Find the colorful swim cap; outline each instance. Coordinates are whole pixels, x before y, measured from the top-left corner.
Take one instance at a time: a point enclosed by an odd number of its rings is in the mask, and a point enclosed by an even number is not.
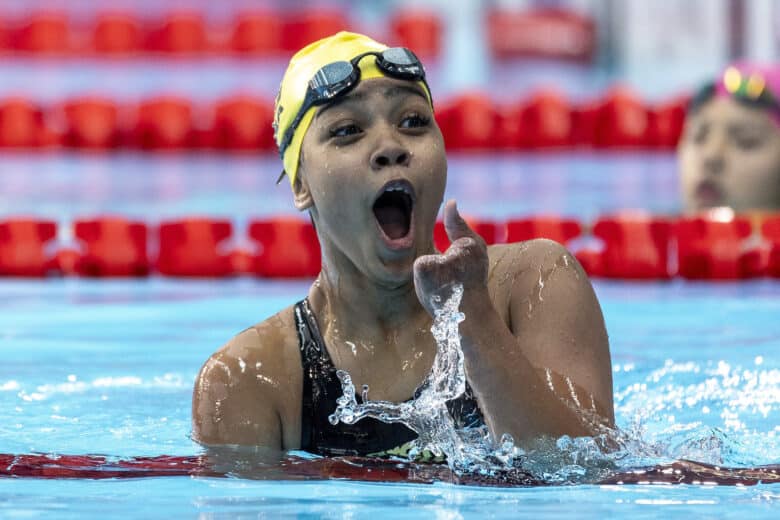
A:
[[[728,66],[720,76],[715,84],[715,94],[719,96],[739,98],[762,108],[769,110],[774,121],[780,126],[780,68],[775,66],[764,66],[748,63],[736,63]]]
[[[389,47],[364,35],[343,31],[336,34],[312,43],[300,50],[292,57],[282,80],[275,104],[274,128],[276,144],[280,146],[286,132],[301,108],[311,79],[325,65],[339,61],[348,61],[364,52],[381,52]],[[291,185],[296,179],[303,139],[316,111],[316,107],[312,107],[304,115],[295,131],[293,138],[283,155],[284,172],[288,175]],[[375,60],[366,58],[359,62],[361,80],[380,77],[384,75],[376,65]],[[428,89],[420,82],[428,96]]]

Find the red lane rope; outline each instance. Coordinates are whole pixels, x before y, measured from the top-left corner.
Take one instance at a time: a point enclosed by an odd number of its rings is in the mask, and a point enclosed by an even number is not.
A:
[[[54,221],[31,218],[0,219],[0,276],[40,277],[50,275],[94,277],[141,277],[156,273],[166,276],[215,278],[244,275],[272,278],[312,278],[320,271],[321,255],[316,233],[311,223],[295,217],[276,217],[254,220],[249,223],[246,236],[236,236],[231,220],[194,217],[153,224],[110,216],[78,220],[60,227]],[[718,209],[696,215],[675,218],[637,213],[604,215],[589,223],[557,216],[535,216],[501,222],[485,219],[466,217],[472,227],[489,244],[510,243],[542,238],[553,240],[567,246],[589,275],[604,278],[646,280],[666,280],[677,277],[695,280],[738,280],[765,277],[780,278],[780,213],[735,214],[729,210]],[[444,251],[450,244],[440,221],[434,229],[434,240],[438,249]]]
[[[212,467],[207,456],[172,456],[140,457],[114,460],[103,456],[83,455],[0,454],[0,478],[85,479],[113,479],[181,476],[224,477],[228,475],[277,480],[304,479],[344,479],[362,481],[423,483],[446,482],[464,485],[518,487],[550,485],[518,470],[492,476],[478,475],[456,475],[445,465],[353,457],[345,457],[306,459],[291,457],[276,464],[258,464],[250,473],[220,471]],[[688,461],[678,461],[670,464],[620,472],[601,480],[598,484],[641,484],[645,483],[745,485],[780,483],[780,464],[751,468],[727,468]],[[241,462],[237,455],[235,463]]]
[[[52,479],[79,478],[92,479],[203,475],[204,476],[222,476],[216,472],[207,468],[199,457],[177,457],[167,456],[134,458],[114,461],[102,456],[88,455],[63,455],[59,456],[30,454],[19,455],[7,454],[0,454],[0,477],[28,477]]]
[[[178,150],[218,150],[239,153],[263,153],[276,151],[272,130],[273,106],[270,96],[235,94],[207,103],[194,101],[184,96],[169,95],[146,98],[136,103],[121,102],[100,96],[81,96],[46,105],[21,97],[0,98],[0,149],[70,149],[86,151],[107,151],[123,149],[143,150],[148,152]],[[681,96],[659,104],[647,104],[626,88],[616,87],[600,98],[580,105],[553,91],[541,91],[513,102],[498,104],[485,93],[467,93],[437,103],[436,117],[449,150],[469,152],[508,150],[557,151],[571,149],[626,149],[671,150],[676,146],[682,132],[688,97]]]

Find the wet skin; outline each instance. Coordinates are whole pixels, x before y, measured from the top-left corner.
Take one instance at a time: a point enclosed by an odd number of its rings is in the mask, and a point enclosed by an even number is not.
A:
[[[588,279],[574,258],[561,245],[545,240],[486,247],[483,240],[470,229],[451,201],[444,208],[445,227],[453,245],[441,255],[433,248],[432,231],[444,194],[447,164],[441,133],[421,90],[410,82],[380,77],[362,82],[346,98],[318,112],[304,139],[299,176],[293,187],[295,207],[312,215],[323,251],[323,268],[308,295],[334,366],[349,371],[357,388],[369,384],[369,399],[400,401],[410,398],[429,373],[435,353],[429,304],[433,294],[446,297],[452,282],[465,286],[461,309],[467,316],[461,327],[466,373],[494,439],[508,432],[521,444],[543,435],[589,435],[614,422],[609,345],[600,308]],[[258,445],[287,450],[300,448],[302,368],[293,310],[291,306],[237,335],[207,360],[196,381],[193,397],[193,438],[206,445]],[[374,202],[391,181],[402,182],[413,195],[414,202],[408,234],[394,238],[384,233],[374,212]]]
[[[744,105],[733,99],[722,97],[715,97],[688,117],[678,151],[681,186],[684,206],[687,211],[695,211],[720,206],[729,206],[736,211],[780,209],[780,131],[765,110]]]

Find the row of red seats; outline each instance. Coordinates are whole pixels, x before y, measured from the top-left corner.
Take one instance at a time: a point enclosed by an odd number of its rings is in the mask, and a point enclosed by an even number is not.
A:
[[[172,12],[158,20],[147,20],[128,13],[115,12],[98,14],[93,22],[86,26],[75,24],[67,14],[55,12],[32,13],[19,21],[0,20],[0,52],[53,55],[86,54],[117,56],[128,56],[151,52],[176,55],[200,55],[207,53],[246,55],[265,55],[273,53],[291,53],[314,41],[352,26],[341,11],[308,9],[281,13],[266,11],[238,13],[228,25],[220,26],[210,25],[198,11]],[[416,10],[402,10],[391,14],[388,41],[414,49],[422,55],[433,55],[438,52],[441,33],[441,22],[434,13]]]
[[[275,150],[272,128],[273,106],[270,100],[247,95],[236,95],[217,100],[213,105],[199,105],[185,98],[168,96],[147,99],[138,104],[123,104],[99,97],[76,98],[48,108],[21,98],[0,99],[0,148],[62,147],[93,150],[127,147],[148,150],[188,149]],[[483,95],[473,94],[460,96],[438,105],[436,116],[450,150],[537,150],[588,147],[601,149],[628,148],[673,148],[682,134],[687,99],[679,98],[654,106],[647,105],[627,90],[618,88],[609,92],[600,100],[578,105],[553,92],[541,92],[509,105],[499,106]]]
[[[121,276],[145,276],[154,271],[166,276],[215,277],[249,274],[265,277],[313,277],[320,270],[320,249],[313,226],[302,219],[284,217],[252,221],[247,232],[254,250],[232,247],[233,227],[229,220],[198,218],[166,222],[157,227],[116,217],[77,220],[71,229],[78,244],[76,248],[58,247],[56,222],[23,218],[0,222],[0,276],[43,276],[54,273],[92,277]],[[533,217],[500,223],[469,218],[473,228],[490,244],[548,238],[570,246],[585,269],[592,276],[625,279],[667,280],[676,275],[689,279],[743,279],[763,276],[780,277],[780,214],[752,217],[710,212],[699,216],[674,219],[634,214],[607,216],[598,219],[588,232],[578,220],[555,217]],[[435,243],[440,250],[446,249],[448,242],[442,223],[437,223],[434,234]],[[584,235],[597,242],[597,246],[573,247]],[[151,242],[158,248],[152,261],[149,248]]]

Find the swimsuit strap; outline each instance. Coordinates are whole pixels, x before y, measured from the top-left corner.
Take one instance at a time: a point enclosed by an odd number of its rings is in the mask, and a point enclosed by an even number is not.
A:
[[[312,426],[311,421],[314,409],[313,396],[313,380],[316,376],[317,365],[321,362],[323,355],[327,355],[320,346],[321,339],[316,321],[310,319],[311,311],[308,304],[308,300],[304,299],[296,304],[294,309],[296,328],[298,336],[303,372],[301,436],[301,450],[311,451],[312,443]]]

